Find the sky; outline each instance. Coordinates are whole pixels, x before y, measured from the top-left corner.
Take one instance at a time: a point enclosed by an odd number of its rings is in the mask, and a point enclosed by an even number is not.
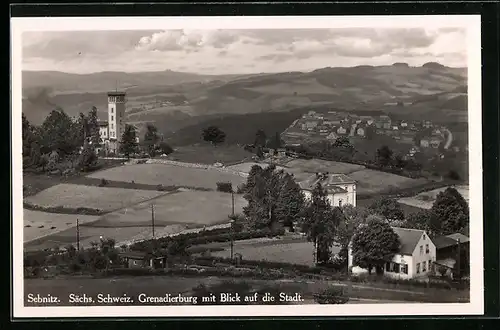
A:
[[[171,70],[204,74],[217,74],[308,71],[325,67],[342,67],[362,65],[390,65],[396,62],[405,62],[412,66],[419,66],[427,62],[436,62],[453,67],[466,67],[466,30],[462,28],[360,28],[312,29],[187,30],[82,31],[26,32],[22,34],[22,55],[23,70],[50,70],[74,73],[88,73],[106,71],[138,72]]]

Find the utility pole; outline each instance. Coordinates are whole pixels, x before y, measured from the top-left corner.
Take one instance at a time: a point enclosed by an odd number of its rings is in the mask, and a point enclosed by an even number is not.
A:
[[[152,235],[154,239],[155,237],[155,225],[154,208],[154,204],[151,204],[152,224]]]
[[[77,217],[76,222],[76,229],[77,247],[77,251],[80,251],[80,239],[79,224],[79,220]]]
[[[235,213],[234,208],[235,210],[234,201],[234,191],[231,191],[232,207],[232,216],[234,219]]]
[[[457,242],[457,249],[458,253],[457,260],[457,274],[460,281],[461,279],[461,251],[460,240],[458,237]]]

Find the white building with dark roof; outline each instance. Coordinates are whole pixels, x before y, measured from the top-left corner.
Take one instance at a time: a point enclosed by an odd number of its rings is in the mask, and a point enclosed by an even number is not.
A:
[[[433,264],[436,260],[436,247],[434,243],[424,230],[411,229],[407,228],[391,227],[399,237],[400,241],[399,253],[395,254],[391,261],[386,262],[384,266],[384,275],[389,277],[401,279],[408,279],[428,276],[433,273]],[[357,273],[364,272],[368,272],[368,270],[360,268],[353,264],[353,255],[351,247],[349,245],[348,254],[348,263],[349,267],[353,267],[352,271]],[[373,273],[376,271],[373,268]]]
[[[332,206],[340,206],[348,204],[356,206],[356,182],[351,178],[343,174],[339,174],[320,173],[312,175],[310,178],[298,183],[303,191],[306,198],[311,198],[312,191],[318,183],[327,191],[328,197]]]

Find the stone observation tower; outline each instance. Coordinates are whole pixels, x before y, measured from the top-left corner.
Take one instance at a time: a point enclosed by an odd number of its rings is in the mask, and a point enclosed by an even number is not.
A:
[[[124,120],[125,116],[126,100],[126,92],[113,91],[107,93],[108,99],[108,130],[109,146],[110,150],[116,153],[119,147],[119,142],[125,129],[125,124]]]

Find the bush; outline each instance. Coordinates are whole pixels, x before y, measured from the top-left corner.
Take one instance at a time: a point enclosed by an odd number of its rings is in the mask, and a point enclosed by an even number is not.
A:
[[[99,187],[103,187],[107,185],[108,185],[108,181],[106,179],[102,178],[101,179],[99,185]]]
[[[160,149],[163,154],[168,155],[172,153],[174,151],[172,147],[166,143],[165,142],[161,142],[159,146]]]
[[[337,287],[332,286],[319,293],[314,294],[315,301],[319,303],[320,304],[346,304],[349,300],[348,296],[346,295],[345,294],[344,290],[341,286],[340,288]]]
[[[230,193],[233,192],[232,183],[230,182],[217,182],[217,191],[222,192]]]
[[[244,183],[237,185],[236,193],[239,194],[244,194],[246,190],[246,184]]]
[[[157,190],[160,191],[165,191],[166,189],[162,184],[158,184],[156,187]]]

